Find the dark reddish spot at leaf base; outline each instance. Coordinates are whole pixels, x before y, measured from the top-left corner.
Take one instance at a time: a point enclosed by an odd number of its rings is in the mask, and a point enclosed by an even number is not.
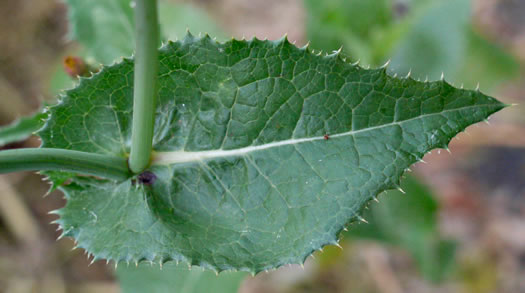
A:
[[[325,134],[324,137],[325,140],[328,140],[330,138],[328,134]]]
[[[137,178],[139,183],[141,184],[148,185],[153,185],[155,182],[157,178],[157,176],[153,173],[149,171],[145,171],[139,175],[138,176]]]

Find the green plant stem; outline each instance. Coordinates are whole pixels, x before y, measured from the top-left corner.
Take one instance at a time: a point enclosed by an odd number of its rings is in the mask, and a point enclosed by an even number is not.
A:
[[[158,58],[159,27],[158,23],[157,6],[157,0],[136,0],[135,12],[136,34],[136,44],[134,78],[134,96],[131,151],[129,161],[129,166],[132,172],[139,173],[149,165],[151,158],[152,145],[155,116],[157,88]]]
[[[6,150],[0,152],[0,173],[6,173],[19,171],[38,170],[51,170],[75,172],[88,175],[92,175],[109,179],[124,180],[130,177],[130,173],[128,168],[126,159],[117,157],[70,150],[46,148],[29,148],[25,149]]]

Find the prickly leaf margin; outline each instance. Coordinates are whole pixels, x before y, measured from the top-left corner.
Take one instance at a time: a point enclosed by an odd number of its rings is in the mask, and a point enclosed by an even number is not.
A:
[[[66,206],[56,212],[60,218],[56,221],[64,231],[63,235],[72,237],[95,259],[132,262],[144,260],[161,263],[172,260],[185,262],[218,271],[241,270],[255,273],[291,263],[302,263],[312,252],[330,244],[337,244],[339,232],[348,224],[359,219],[362,208],[384,190],[398,188],[403,172],[434,148],[446,148],[452,138],[471,124],[481,121],[506,105],[479,92],[454,88],[444,80],[424,83],[408,78],[394,78],[386,74],[386,68],[364,69],[356,64],[347,63],[339,53],[324,56],[313,54],[309,48],[297,48],[285,38],[275,41],[250,40],[219,43],[206,36],[199,39],[189,35],[182,41],[169,43],[160,49],[159,93],[154,142],[153,164],[148,171],[155,173],[155,180],[142,184],[135,178],[120,182],[75,175],[61,188],[67,200]],[[44,147],[62,148],[125,157],[129,151],[131,132],[133,60],[125,59],[119,63],[106,67],[93,77],[81,80],[78,86],[64,95],[59,104],[50,108],[51,117],[40,134]]]

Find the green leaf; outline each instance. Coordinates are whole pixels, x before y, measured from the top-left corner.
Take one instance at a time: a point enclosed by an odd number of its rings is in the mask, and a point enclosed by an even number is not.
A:
[[[467,56],[466,52],[468,43],[466,35],[469,26],[470,16],[470,0],[445,0],[443,1],[431,1],[431,3],[421,16],[414,22],[406,36],[400,41],[392,55],[391,68],[396,72],[403,75],[411,71],[414,76],[424,78],[427,74],[430,79],[438,79],[444,71],[446,77],[455,75],[459,69],[463,61],[463,57]]]
[[[133,1],[127,0],[65,0],[69,7],[69,17],[71,25],[70,32],[70,38],[78,41],[84,46],[87,56],[92,57],[101,63],[108,64],[123,56],[130,56],[133,51],[134,45],[134,27],[133,10],[130,4]]]
[[[44,126],[45,121],[48,117],[47,113],[43,113],[39,111],[31,116],[21,118],[16,120],[10,124],[6,126],[0,128],[0,146],[15,142],[22,141],[28,138],[41,128]]]
[[[456,85],[463,84],[467,87],[474,87],[479,84],[483,89],[488,90],[498,85],[503,81],[516,77],[519,70],[519,65],[515,58],[504,52],[502,48],[486,40],[474,30],[471,18],[471,5],[469,0],[447,0],[439,1],[433,0],[420,11],[420,16],[413,21],[404,38],[400,40],[392,55],[391,69],[399,74],[404,75],[411,71],[414,76],[423,79],[427,76],[431,79],[437,78],[444,72],[445,76]]]
[[[337,241],[337,236],[344,226],[357,219],[363,206],[382,191],[398,187],[404,170],[435,148],[444,148],[457,133],[504,107],[502,103],[477,91],[455,89],[444,81],[423,83],[410,79],[396,79],[386,75],[386,68],[367,70],[345,62],[340,55],[318,56],[310,53],[308,48],[299,49],[284,39],[277,41],[231,41],[219,44],[209,37],[197,38],[189,35],[181,42],[170,43],[160,50],[158,106],[154,140],[153,164],[149,170],[158,178],[151,186],[132,180],[117,182],[87,177],[75,177],[63,188],[68,204],[58,212],[64,235],[75,237],[79,245],[97,258],[119,261],[148,260],[158,262],[177,260],[220,271],[233,269],[257,272],[290,263],[300,263],[314,251]],[[126,59],[122,63],[107,67],[89,79],[81,79],[79,86],[68,92],[58,105],[51,108],[52,117],[40,133],[44,147],[63,148],[126,157],[129,150],[131,129],[133,62]]]
[[[369,64],[384,60],[377,60],[373,46],[377,39],[382,37],[385,31],[394,26],[394,20],[391,9],[392,3],[387,0],[326,0],[322,1],[314,0],[304,0],[307,13],[307,28],[308,38],[314,47],[327,51],[343,46],[345,53],[349,54],[352,58],[359,59],[365,64]],[[383,50],[387,44],[383,41],[381,45]]]
[[[230,293],[237,292],[243,280],[246,276],[246,273],[236,272],[226,272],[216,276],[213,272],[196,269],[188,270],[187,266],[172,264],[174,263],[167,264],[161,269],[157,266],[153,266],[144,263],[137,267],[133,266],[119,266],[116,272],[123,293],[144,293],[142,292],[169,293],[173,292],[182,293]]]
[[[187,3],[176,3],[164,1],[159,3],[160,7],[159,12],[159,21],[161,25],[162,34],[166,40],[175,40],[180,38],[184,38],[188,30],[195,32],[207,33],[214,36],[220,40],[226,40],[224,32],[218,26],[212,18],[202,9],[194,5]]]
[[[475,87],[478,83],[487,91],[503,82],[517,76],[519,65],[515,59],[496,45],[490,43],[474,31],[471,19],[471,6],[469,0],[433,0],[403,1],[365,0],[329,0],[325,1],[305,0],[308,15],[307,30],[309,39],[314,47],[326,50],[331,50],[342,45],[344,52],[349,54],[355,60],[360,59],[362,64],[380,65],[391,58],[391,71],[405,76],[410,71],[415,78],[438,79],[443,71],[448,80],[458,85],[463,84],[467,87]],[[399,9],[404,12],[397,16]]]
[[[465,36],[468,41],[468,49],[463,59],[461,67],[453,78],[457,85],[461,83],[468,87],[474,87],[479,83],[482,88],[490,91],[491,89],[515,78],[519,76],[519,63],[514,56],[506,52],[496,44],[491,43],[482,36],[471,29],[469,29]]]
[[[434,282],[441,282],[451,270],[454,260],[455,245],[452,241],[444,240],[440,237],[437,220],[438,205],[427,188],[412,177],[408,177],[401,186],[405,193],[398,191],[389,191],[387,195],[383,196],[380,203],[371,204],[368,210],[364,210],[363,217],[368,221],[370,225],[357,225],[345,233],[345,237],[370,239],[401,247],[410,252],[417,262],[423,276],[428,280]]]
[[[109,64],[124,56],[131,56],[135,45],[134,26],[134,15],[131,0],[66,0],[69,7],[69,18],[71,29],[70,38],[76,40],[81,43],[85,50],[84,54],[104,64]],[[188,29],[194,31],[212,33],[217,36],[222,36],[221,31],[205,12],[192,5],[167,1],[159,1],[159,21],[165,39],[174,39],[178,37],[183,37]]]

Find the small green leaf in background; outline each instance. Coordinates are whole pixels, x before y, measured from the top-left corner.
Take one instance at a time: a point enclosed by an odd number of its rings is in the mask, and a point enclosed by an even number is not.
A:
[[[133,265],[128,266],[124,265],[120,265],[116,271],[117,277],[123,293],[143,293],[147,292],[156,293],[233,293],[237,292],[242,282],[248,274],[243,272],[224,272],[218,275],[210,271],[205,271],[200,268],[194,268],[189,270],[187,265],[168,263],[161,270],[158,265],[153,266],[142,262],[137,268]]]
[[[135,45],[133,0],[66,0],[69,6],[70,38],[77,41],[83,46],[85,57],[92,58],[103,64],[110,64],[123,57],[128,57],[132,55]],[[220,38],[223,34],[211,18],[202,10],[193,5],[181,3],[176,3],[167,0],[159,2],[159,20],[164,40],[173,40],[184,37],[188,29],[194,32],[210,33]]]
[[[158,179],[151,185],[138,184],[131,178],[121,182],[78,176],[72,177],[69,185],[61,187],[67,200],[66,206],[58,211],[60,228],[97,259],[120,261],[148,260],[153,262],[180,261],[218,271],[229,270],[261,271],[292,263],[301,263],[314,251],[338,241],[337,235],[349,222],[357,220],[364,205],[384,190],[397,188],[404,170],[435,148],[446,148],[452,138],[467,127],[502,109],[506,105],[478,91],[456,89],[444,81],[422,83],[409,78],[397,79],[386,74],[387,68],[366,69],[347,63],[341,55],[317,56],[307,48],[297,48],[287,40],[267,41],[260,40],[217,42],[208,36],[198,39],[189,34],[184,40],[168,44],[159,51],[159,91],[151,171]],[[126,59],[120,63],[106,67],[90,79],[82,79],[77,88],[68,91],[59,104],[50,108],[51,118],[40,133],[44,147],[69,149],[121,157],[127,157],[130,146],[133,93],[133,60]]]
[[[380,61],[376,59],[375,52],[371,50],[374,43],[391,25],[393,21],[393,17],[391,11],[391,1],[387,0],[326,0],[322,1],[314,0],[305,0],[305,5],[308,14],[307,29],[307,36],[313,48],[324,50],[326,52],[330,52],[343,46],[344,51],[353,59],[359,59],[365,64],[375,64]]]
[[[484,90],[490,90],[504,81],[517,76],[519,68],[517,61],[497,45],[492,44],[474,30],[471,19],[471,5],[469,0],[429,0],[407,1],[361,0],[332,0],[326,1],[304,0],[308,13],[308,36],[313,46],[329,52],[343,45],[343,49],[354,60],[360,59],[362,64],[376,66],[381,65],[391,59],[389,71],[404,76],[410,72],[416,78],[434,80],[440,78],[443,72],[446,78],[458,86],[463,84],[467,87],[475,87],[479,82]],[[356,7],[368,7],[365,11]]]
[[[6,126],[0,127],[0,146],[2,146],[10,143],[22,141],[28,138],[41,128],[43,127],[48,115],[39,111],[31,116],[21,118],[16,120],[10,124]]]
[[[214,36],[219,40],[225,40],[225,33],[209,15],[204,10],[197,7],[197,6],[186,3],[175,3],[166,1],[162,1],[158,4],[161,6],[159,10],[159,21],[161,25],[161,29],[164,40],[175,40],[183,38],[187,33],[188,30],[194,33],[201,34],[207,33]]]
[[[400,247],[407,250],[415,259],[423,276],[428,280],[434,282],[440,282],[450,273],[454,263],[455,244],[451,241],[442,239],[440,235],[437,220],[438,204],[426,186],[420,183],[413,177],[409,177],[403,181],[402,186],[406,194],[396,191],[390,191],[380,198],[380,203],[371,203],[368,210],[365,210],[363,217],[367,219],[369,225],[364,224],[352,226],[345,234],[345,239],[366,239],[375,240]]]
[[[399,74],[406,75],[410,70],[414,76],[424,79],[427,74],[430,80],[440,79],[442,72],[445,72],[445,76],[450,77],[451,74],[456,74],[459,66],[462,62],[462,58],[466,55],[467,44],[468,40],[465,36],[470,19],[470,1],[466,0],[441,0],[439,1],[433,1],[431,5],[419,16],[405,37],[398,43],[397,47],[392,54],[391,69]]]
[[[125,56],[131,56],[134,46],[134,25],[132,1],[128,0],[66,0],[69,7],[70,31],[70,38],[78,41],[83,45],[87,55],[104,64],[108,64],[112,63],[119,58]]]
[[[511,81],[519,76],[520,66],[515,57],[506,52],[498,45],[490,42],[477,32],[470,28],[465,37],[468,41],[468,46],[460,67],[455,76],[451,76],[456,84],[464,84],[465,87],[475,87],[479,84],[482,89],[490,91],[501,84],[506,81]]]

